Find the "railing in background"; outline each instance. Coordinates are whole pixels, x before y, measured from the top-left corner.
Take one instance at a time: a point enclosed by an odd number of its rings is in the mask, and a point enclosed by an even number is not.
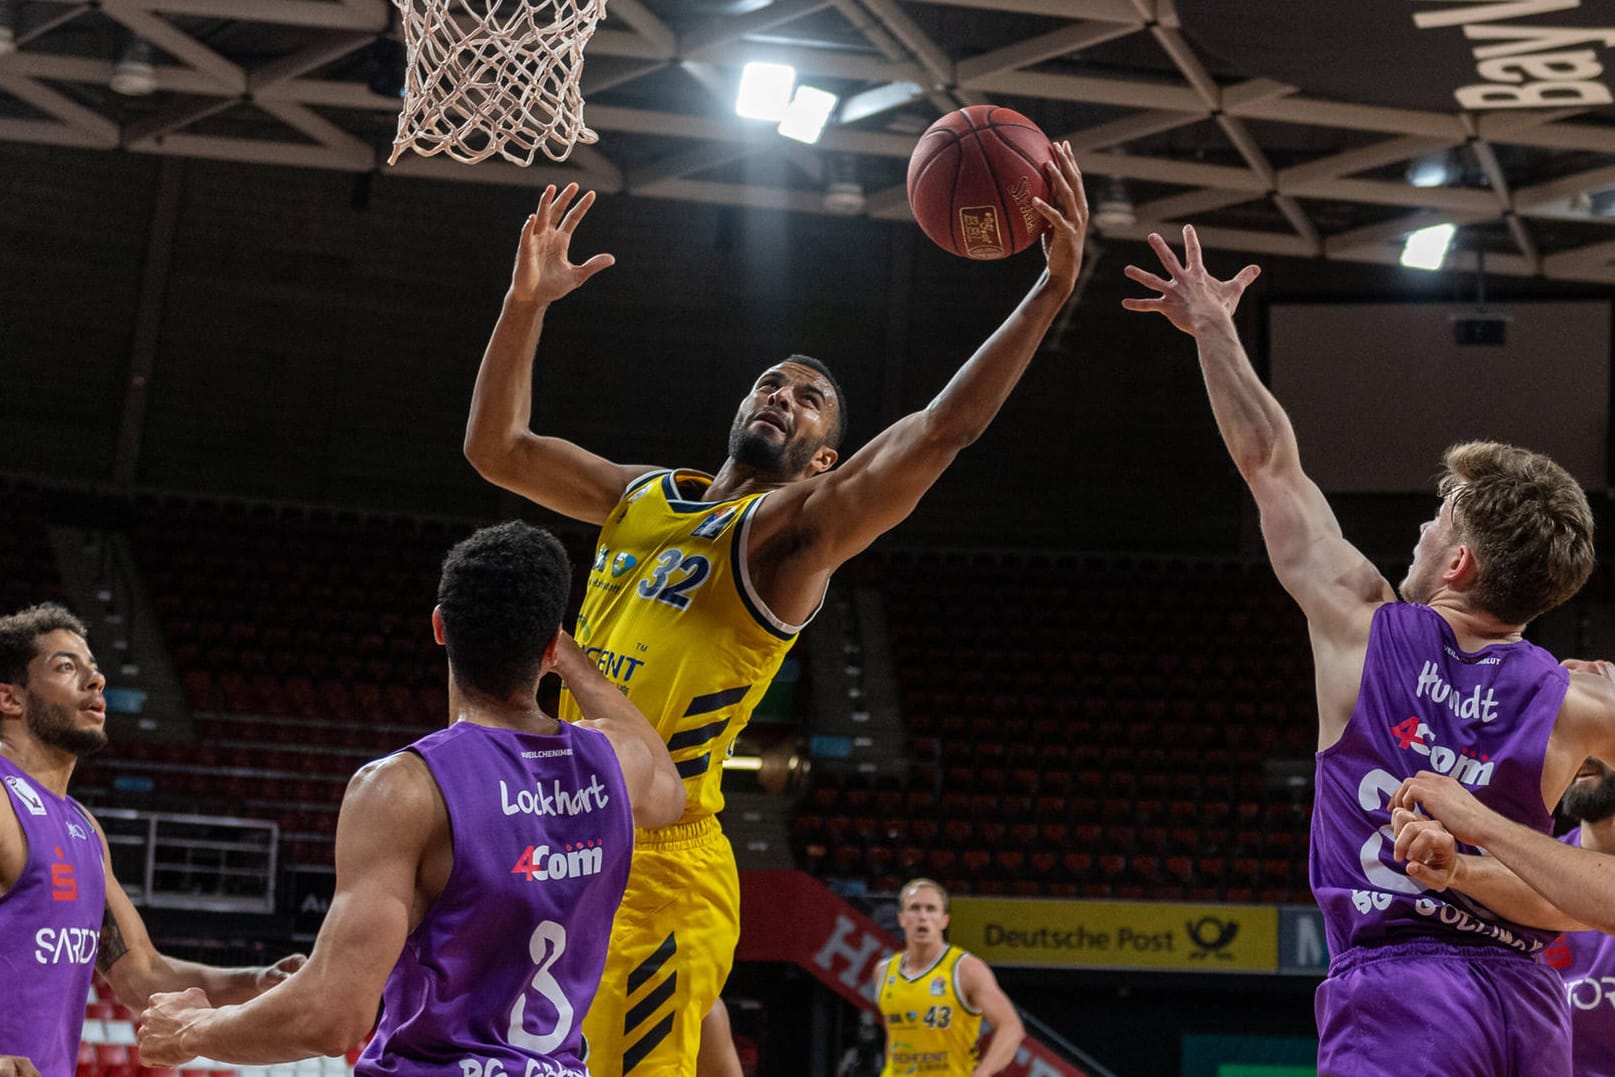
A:
[[[275,913],[277,868],[278,826],[272,822],[224,817],[140,812],[107,808],[96,813],[107,834],[115,872],[133,902],[146,907],[265,914]]]

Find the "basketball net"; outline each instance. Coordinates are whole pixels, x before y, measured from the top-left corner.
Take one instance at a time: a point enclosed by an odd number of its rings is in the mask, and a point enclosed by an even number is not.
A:
[[[565,161],[576,143],[594,144],[598,135],[583,125],[580,85],[584,48],[606,10],[604,0],[394,0],[402,12],[407,61],[404,103],[389,165],[409,148],[426,157],[442,153],[470,165],[498,155],[519,166],[530,166],[540,150],[553,161]]]

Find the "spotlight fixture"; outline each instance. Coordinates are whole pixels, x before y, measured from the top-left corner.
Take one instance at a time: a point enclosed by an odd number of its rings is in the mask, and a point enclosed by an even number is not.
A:
[[[778,122],[783,119],[790,103],[795,81],[795,69],[789,65],[758,62],[746,63],[743,69],[735,106],[736,114],[743,118]]]
[[[837,95],[815,87],[804,85],[798,87],[779,123],[777,130],[780,135],[808,144],[817,143],[838,101]]]
[[[1405,175],[1408,183],[1415,188],[1435,188],[1445,186],[1457,180],[1458,170],[1451,150],[1441,150],[1415,158],[1409,162]]]
[[[1457,228],[1449,222],[1416,230],[1407,235],[1400,259],[1401,266],[1433,271],[1441,268]]]
[[[1122,230],[1136,225],[1136,210],[1125,182],[1117,177],[1112,177],[1108,182],[1104,196],[1098,202],[1091,218],[1093,225],[1103,233],[1115,230]]]
[[[126,96],[148,96],[157,89],[157,79],[154,61],[154,51],[150,44],[139,38],[131,38],[122,55],[115,66],[109,83],[111,90]]]

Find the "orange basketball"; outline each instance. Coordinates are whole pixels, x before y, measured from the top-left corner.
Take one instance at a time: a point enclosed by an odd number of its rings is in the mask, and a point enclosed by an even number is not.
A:
[[[1030,246],[1049,226],[1031,203],[1034,197],[1050,201],[1045,165],[1055,160],[1052,142],[1034,123],[1012,109],[977,104],[942,116],[922,135],[911,157],[907,178],[908,199],[915,218],[926,235],[943,248],[962,257],[987,260],[1005,258]]]

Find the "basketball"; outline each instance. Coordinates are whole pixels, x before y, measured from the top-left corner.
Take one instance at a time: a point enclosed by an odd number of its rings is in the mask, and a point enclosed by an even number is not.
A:
[[[1053,143],[1030,119],[1008,108],[976,104],[942,116],[922,135],[909,161],[907,191],[912,212],[924,233],[942,248],[962,257],[983,260],[1001,259],[1022,251],[1036,240],[1049,226],[1033,205],[1033,197],[1051,200],[1044,166],[1054,160]]]

